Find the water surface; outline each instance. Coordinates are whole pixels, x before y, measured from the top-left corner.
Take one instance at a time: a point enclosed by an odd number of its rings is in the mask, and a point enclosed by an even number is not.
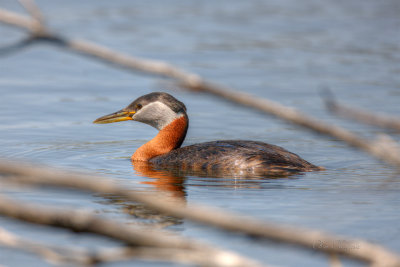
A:
[[[41,44],[0,57],[0,155],[68,169],[79,169],[111,176],[120,183],[154,192],[167,191],[184,198],[188,203],[201,203],[268,220],[323,230],[380,243],[400,253],[399,233],[400,177],[396,170],[331,138],[319,136],[284,122],[209,96],[165,89],[164,81],[148,76],[129,73],[80,56],[71,54],[51,45]],[[382,130],[334,117],[326,112],[319,95],[319,89],[329,87],[339,99],[348,104],[398,116],[400,112],[400,6],[398,1],[292,1],[168,1],[44,1],[37,1],[45,13],[51,27],[70,37],[86,39],[135,56],[164,60],[220,83],[260,97],[265,97],[296,108],[330,123],[340,125],[369,138],[373,138]],[[253,178],[249,179],[200,177],[193,175],[181,177],[149,177],[134,170],[129,159],[133,151],[157,133],[154,128],[134,122],[97,125],[91,124],[95,118],[119,110],[137,97],[150,92],[166,90],[187,105],[190,122],[190,128],[184,145],[220,139],[245,139],[262,141],[282,146],[315,164],[325,166],[327,171],[301,174],[282,179]],[[196,237],[221,247],[232,249],[267,263],[282,266],[319,266],[327,263],[325,257],[317,254],[253,240],[184,221],[161,218],[150,220],[145,216],[136,216],[148,223],[160,222],[172,225],[166,228],[189,237]],[[144,209],[111,197],[60,191],[16,189],[2,190],[21,200],[88,209],[129,222],[138,220],[129,215],[129,210],[148,212]],[[24,224],[1,218],[2,226],[25,237],[61,244],[92,246],[117,244],[104,239]],[[1,248],[0,263],[9,266],[42,266],[46,264],[33,256]],[[24,38],[24,32],[0,26],[0,46],[6,46]],[[12,1],[1,1],[1,7],[21,11],[20,7]],[[114,264],[125,267],[129,263]]]

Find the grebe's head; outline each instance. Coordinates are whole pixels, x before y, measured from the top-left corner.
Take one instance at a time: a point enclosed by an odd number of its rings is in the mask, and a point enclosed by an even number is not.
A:
[[[184,104],[169,94],[161,92],[154,92],[138,98],[125,108],[114,113],[96,119],[93,123],[109,123],[128,120],[133,120],[148,124],[160,130],[162,129],[176,119],[186,115],[186,108]]]

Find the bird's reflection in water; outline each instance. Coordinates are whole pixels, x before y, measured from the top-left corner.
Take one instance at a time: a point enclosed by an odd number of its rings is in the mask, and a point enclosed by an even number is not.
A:
[[[121,211],[125,214],[128,214],[129,216],[126,222],[130,224],[135,224],[143,226],[147,226],[153,228],[160,228],[162,229],[168,227],[181,225],[184,220],[177,218],[160,213],[149,208],[145,204],[129,201],[119,196],[111,195],[105,195],[101,195],[102,200],[98,202],[119,207],[118,212],[119,216]],[[115,212],[113,208],[112,212]],[[107,212],[106,210],[102,212]]]
[[[292,179],[296,179],[302,174],[297,172],[292,174],[288,173],[281,175],[272,174],[267,176],[265,175],[257,175],[253,173],[245,172],[238,172],[235,170],[230,171],[224,170],[223,172],[215,170],[203,169],[187,169],[171,166],[155,166],[154,164],[147,162],[134,162],[132,165],[136,174],[148,179],[142,182],[144,184],[153,185],[155,190],[166,193],[171,196],[180,198],[185,201],[186,195],[186,186],[207,186],[216,187],[214,186],[238,189],[275,188],[285,186],[281,184],[271,183],[281,178]]]
[[[184,182],[185,182],[185,176],[178,173],[172,169],[156,169],[151,163],[147,162],[135,162],[131,164],[136,174],[140,176],[146,177],[149,179],[140,183],[144,184],[151,185],[158,191],[165,193],[169,196],[172,197],[171,202],[175,198],[185,201],[186,199],[186,194]]]
[[[134,171],[138,176],[142,176],[149,179],[140,183],[152,186],[151,191],[157,190],[156,191],[163,194],[163,197],[167,197],[172,202],[177,201],[181,202],[186,200],[186,194],[184,184],[184,177],[166,171],[154,169],[149,163],[143,162],[138,162],[132,165]],[[182,224],[183,220],[160,213],[149,208],[145,204],[129,201],[119,196],[101,194],[102,201],[99,201],[103,204],[110,204],[119,206],[123,213],[128,214],[135,219],[128,222],[132,223],[150,226],[152,227],[163,228],[171,226],[176,226]]]
[[[225,172],[224,173],[206,170],[187,170],[170,166],[167,168],[156,166],[147,162],[134,162],[132,165],[135,175],[143,177],[145,180],[140,183],[152,186],[145,191],[155,191],[169,197],[170,201],[182,201],[186,202],[186,186],[213,187],[223,187],[229,189],[273,189],[286,187],[285,183],[277,182],[277,178],[296,179],[302,174],[279,176],[275,175],[267,176],[259,176],[247,173]],[[136,223],[143,224],[154,227],[163,228],[170,226],[177,226],[183,223],[183,220],[162,214],[148,208],[143,204],[130,201],[114,195],[102,195],[103,200],[107,200],[107,203],[119,206],[125,214],[131,215],[135,220],[129,220],[129,223]]]

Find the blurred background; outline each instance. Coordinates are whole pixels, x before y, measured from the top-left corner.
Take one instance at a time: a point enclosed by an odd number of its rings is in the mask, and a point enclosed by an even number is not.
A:
[[[175,191],[189,202],[211,205],[267,220],[313,228],[364,239],[384,245],[400,253],[399,198],[400,178],[396,170],[334,139],[319,136],[284,122],[203,94],[196,94],[167,88],[162,80],[141,74],[135,74],[65,51],[61,48],[44,43],[38,43],[22,50],[0,54],[0,156],[14,158],[69,169],[78,169],[112,176],[120,182],[150,191],[166,190]],[[297,1],[293,0],[203,1],[190,0],[154,1],[61,1],[37,0],[50,28],[66,37],[87,40],[133,56],[165,61],[198,74],[205,78],[253,95],[270,99],[295,108],[330,123],[342,126],[365,137],[374,138],[381,130],[335,117],[326,111],[320,93],[322,88],[330,88],[338,99],[350,105],[397,116],[400,112],[400,2],[396,0]],[[184,145],[220,139],[239,139],[258,140],[282,146],[315,164],[325,166],[328,171],[302,174],[282,179],[254,178],[245,179],[187,176],[165,181],[136,172],[132,167],[129,159],[134,150],[156,134],[156,130],[146,125],[130,122],[96,126],[91,122],[100,116],[119,110],[138,97],[153,91],[167,91],[186,104],[191,125]],[[319,266],[328,264],[324,256],[278,245],[260,242],[183,221],[174,221],[167,229],[237,251],[266,263],[282,266]],[[96,211],[131,223],[135,218],[124,212],[134,204],[102,196],[59,191],[36,191],[18,188],[9,189],[1,188],[1,192],[23,200],[47,204],[57,204]],[[0,218],[0,225],[26,237],[56,243],[93,247],[115,243],[108,240],[30,225]],[[34,256],[0,247],[0,263],[9,266],[45,266],[43,261]],[[0,48],[9,46],[26,37],[24,31],[0,25]],[[0,0],[0,7],[17,12],[24,12],[16,1]],[[143,266],[170,266],[165,264],[142,262]],[[358,266],[355,262],[345,261],[345,266]],[[131,263],[118,263],[111,266],[126,266]],[[167,189],[162,183],[177,185]]]

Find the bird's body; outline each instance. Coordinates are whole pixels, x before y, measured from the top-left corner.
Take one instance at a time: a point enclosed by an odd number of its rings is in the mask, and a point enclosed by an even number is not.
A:
[[[163,154],[150,159],[151,163],[157,166],[172,166],[181,169],[186,169],[198,171],[220,172],[243,172],[247,174],[286,174],[301,171],[307,171],[318,170],[320,168],[302,159],[297,155],[286,150],[281,147],[261,142],[241,140],[224,140],[222,141],[214,141],[191,145],[175,149],[168,153]]]
[[[319,170],[323,169],[304,160],[297,155],[277,146],[255,141],[233,140],[215,141],[191,145],[180,148],[185,138],[189,122],[184,104],[168,94],[156,92],[140,97],[123,110],[97,119],[94,123],[106,123],[125,120],[136,120],[151,125],[159,130],[157,136],[136,150],[131,158],[133,162],[148,162],[156,166],[165,167],[171,167],[188,170],[201,170],[201,171],[238,173],[243,172],[251,174],[289,174],[294,172]]]

